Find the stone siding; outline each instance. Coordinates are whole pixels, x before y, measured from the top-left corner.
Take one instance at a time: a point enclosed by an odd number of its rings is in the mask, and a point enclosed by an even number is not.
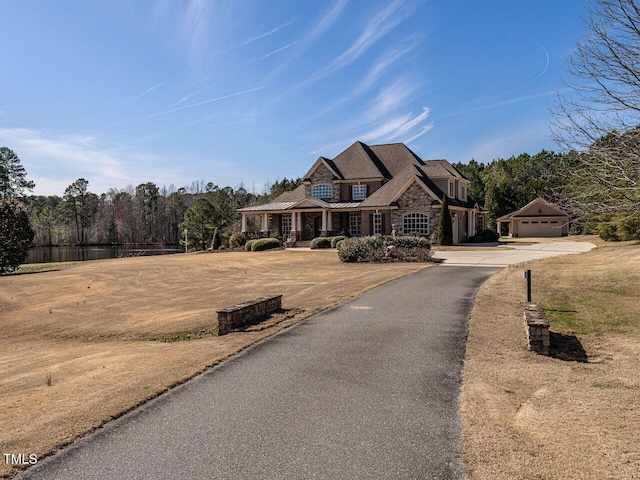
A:
[[[323,199],[326,200],[336,202],[340,201],[340,185],[333,183],[334,176],[333,175],[328,168],[321,163],[311,175],[310,178],[311,184],[305,186],[305,198],[313,198],[312,193],[312,187],[315,185],[319,185],[323,184],[332,185],[332,199]]]
[[[434,200],[419,184],[413,183],[397,201],[398,209],[391,211],[391,224],[395,226],[395,234],[403,235],[411,232],[403,232],[404,216],[411,213],[421,213],[429,217],[429,236],[435,232],[440,214],[440,208],[434,208],[430,205]]]
[[[218,335],[224,335],[234,330],[254,323],[272,313],[281,309],[282,295],[274,295],[276,296],[263,297],[221,310],[217,311],[218,317]]]

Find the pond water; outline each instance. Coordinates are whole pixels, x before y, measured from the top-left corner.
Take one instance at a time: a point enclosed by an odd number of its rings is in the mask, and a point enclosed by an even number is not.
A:
[[[27,258],[24,263],[71,262],[135,256],[142,256],[183,253],[185,248],[177,245],[173,246],[155,247],[152,245],[127,245],[125,246],[90,246],[34,247],[29,250]]]

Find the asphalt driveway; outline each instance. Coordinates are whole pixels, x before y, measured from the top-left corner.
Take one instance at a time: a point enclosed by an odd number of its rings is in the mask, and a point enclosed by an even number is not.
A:
[[[38,463],[18,478],[57,479],[337,479],[463,479],[461,435],[457,412],[468,320],[476,290],[497,268],[434,267],[379,287],[348,303],[315,316],[260,343],[215,368],[113,422],[76,445]]]

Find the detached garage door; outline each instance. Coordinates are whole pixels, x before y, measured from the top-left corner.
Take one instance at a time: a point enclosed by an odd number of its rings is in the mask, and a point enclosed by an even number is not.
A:
[[[518,235],[521,237],[560,237],[562,230],[560,221],[520,221],[518,231]]]

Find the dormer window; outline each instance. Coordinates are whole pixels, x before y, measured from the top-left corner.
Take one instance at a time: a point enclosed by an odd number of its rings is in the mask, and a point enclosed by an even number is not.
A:
[[[358,201],[365,200],[367,195],[367,185],[353,185],[352,188],[352,198],[354,201]]]
[[[462,185],[461,184],[460,191],[461,189],[460,198],[461,200],[466,201],[467,199],[467,191],[466,186]]]
[[[453,181],[449,181],[449,195],[447,195],[451,198],[455,198],[455,182]]]
[[[332,198],[332,185],[328,184],[320,184],[312,186],[312,197],[320,199],[328,199]]]

